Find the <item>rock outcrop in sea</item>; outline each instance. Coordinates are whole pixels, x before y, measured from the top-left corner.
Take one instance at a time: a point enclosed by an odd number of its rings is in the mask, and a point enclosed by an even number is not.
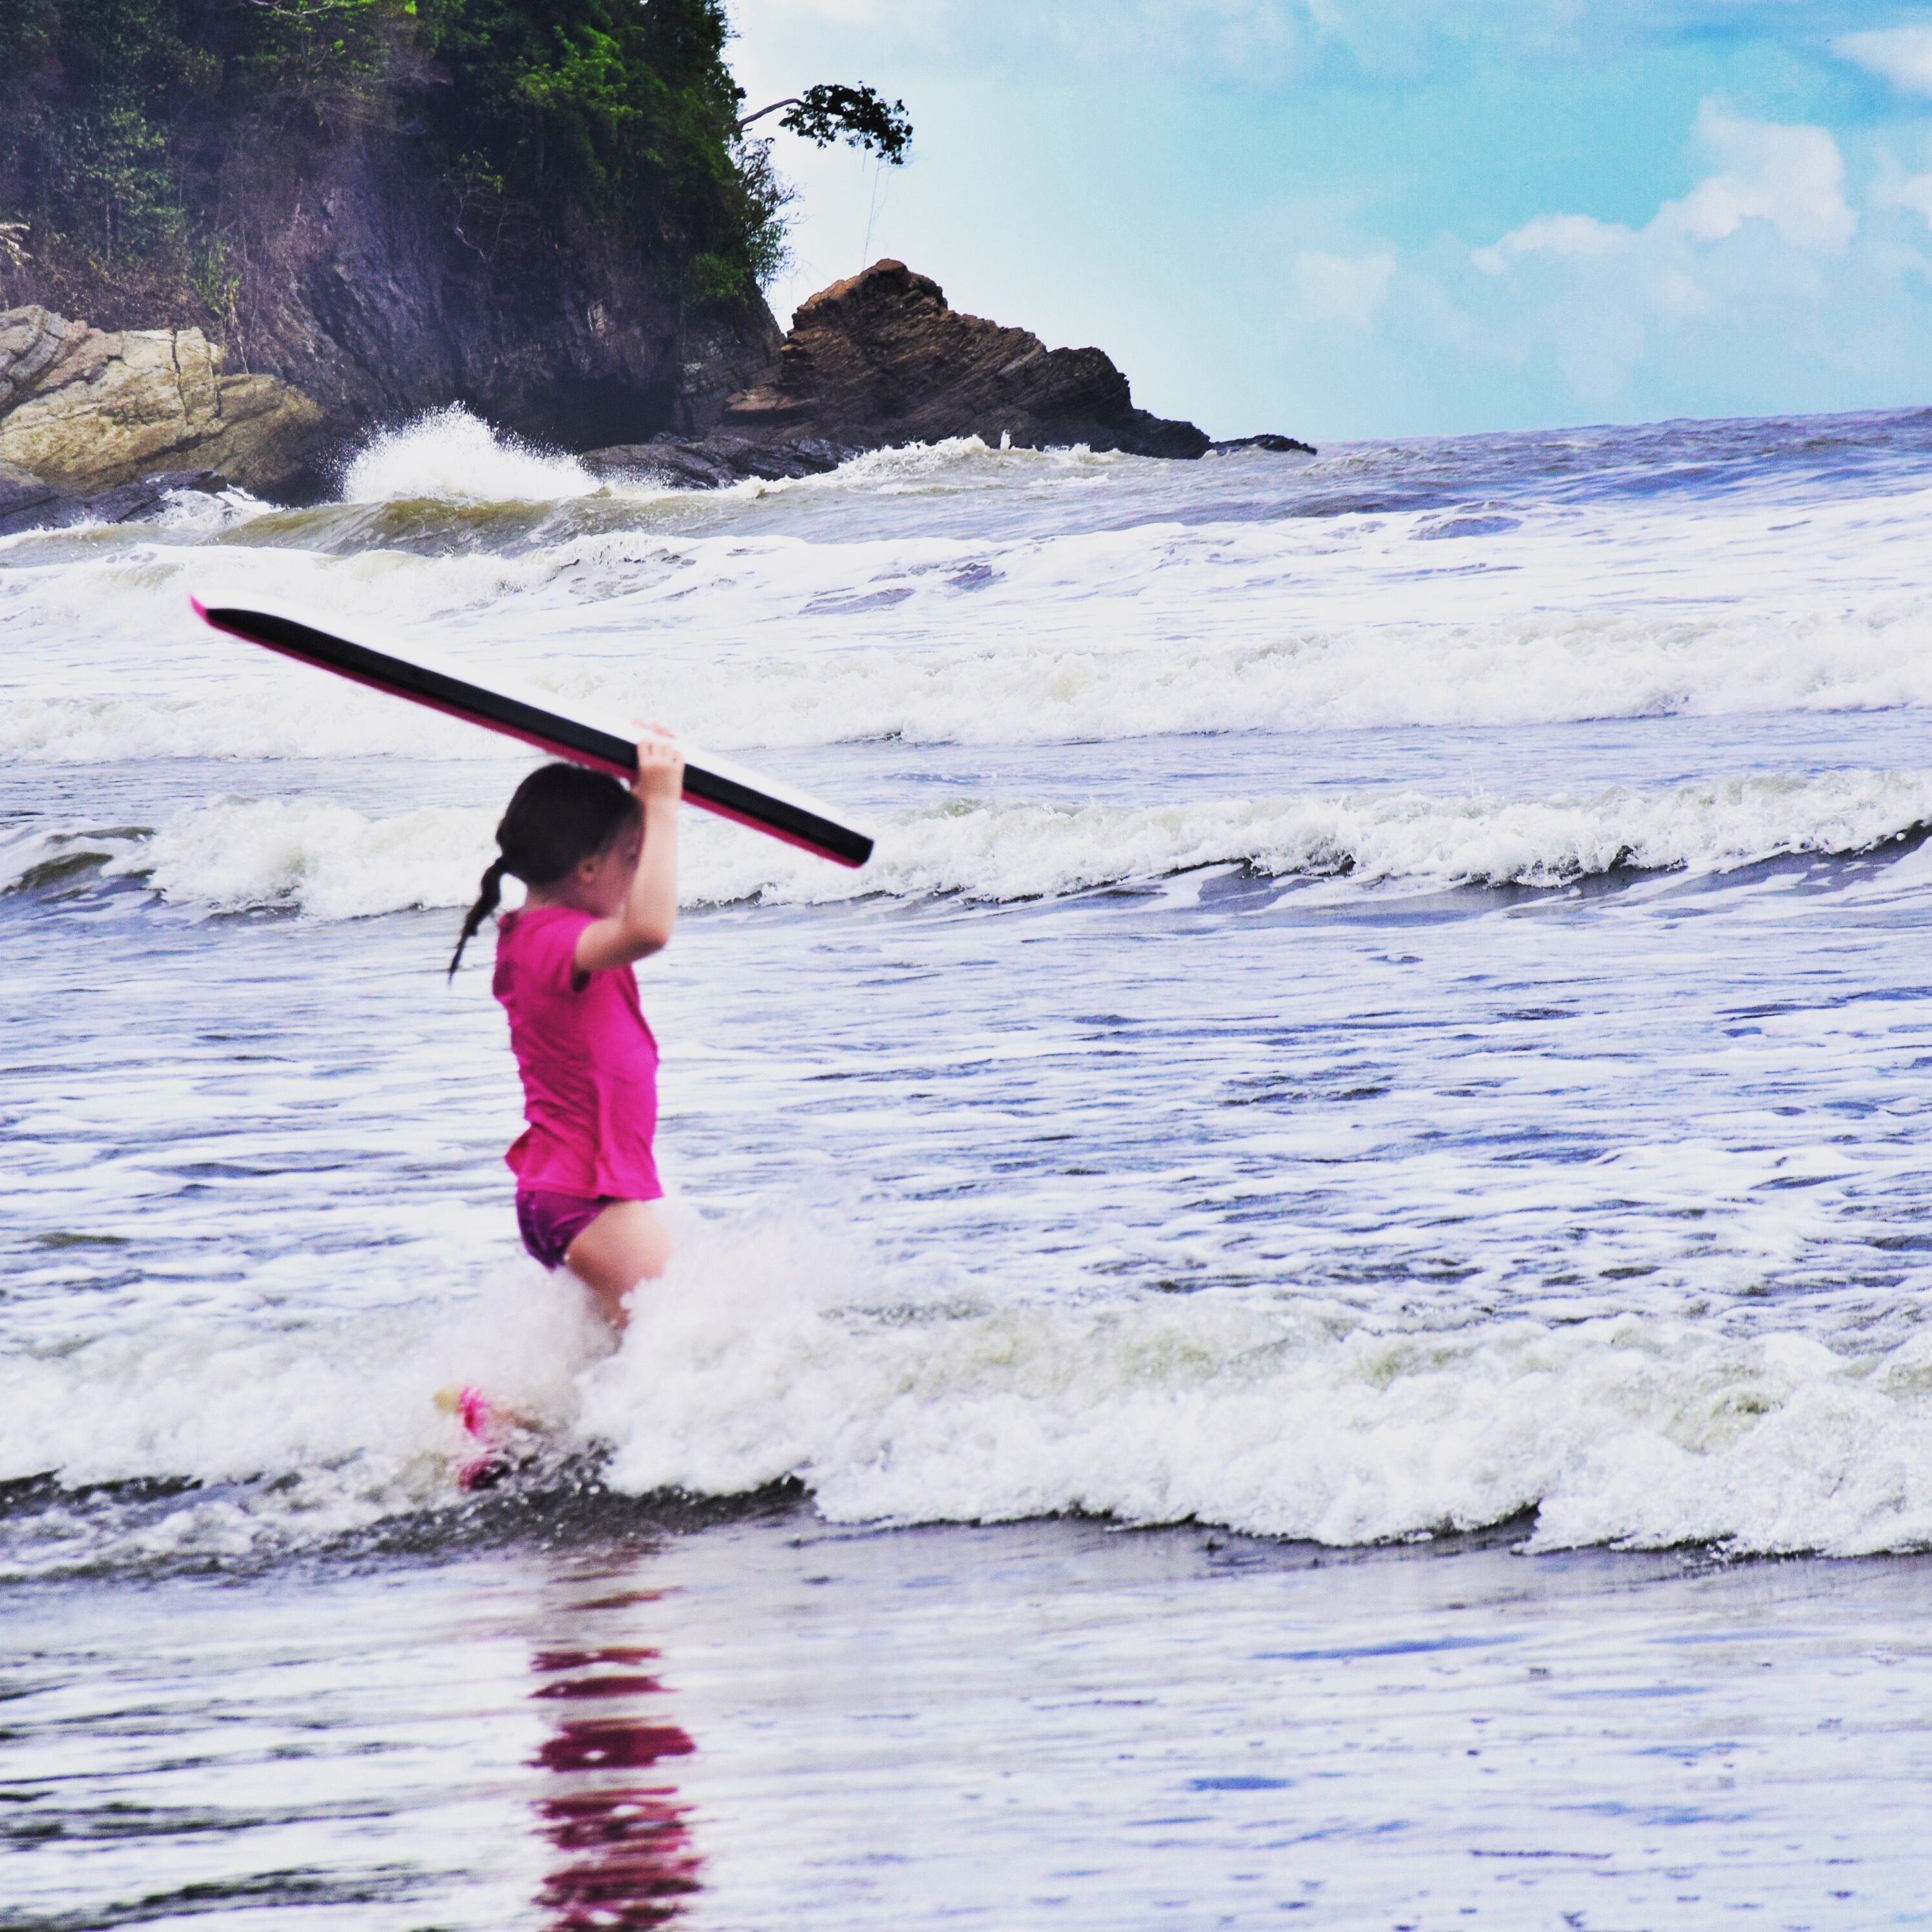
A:
[[[814,295],[798,308],[773,371],[727,401],[717,431],[758,443],[817,438],[867,448],[975,434],[990,444],[1031,447],[1076,445],[1157,457],[1193,458],[1205,452],[1210,440],[1191,423],[1160,418],[1132,404],[1128,379],[1099,348],[1048,350],[1036,334],[952,310],[939,284],[888,259]]]
[[[81,522],[111,524],[145,520],[164,509],[170,497],[179,492],[218,494],[230,488],[230,480],[220,472],[208,470],[158,472],[96,493],[70,491],[45,482],[18,466],[0,461],[0,536]]]
[[[692,488],[822,472],[864,450],[976,435],[990,446],[1033,448],[1072,446],[1178,459],[1197,458],[1216,446],[1192,423],[1159,418],[1132,404],[1129,380],[1099,348],[1049,350],[1035,334],[952,310],[938,283],[888,259],[811,297],[799,308],[776,362],[756,382],[727,400],[714,432],[698,440],[662,434],[647,443],[604,447],[585,458],[599,473],[651,473]],[[1274,436],[1232,444],[1307,451],[1309,446]]]

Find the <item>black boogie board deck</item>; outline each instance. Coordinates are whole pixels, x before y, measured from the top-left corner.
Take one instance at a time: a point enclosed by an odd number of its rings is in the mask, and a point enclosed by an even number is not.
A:
[[[339,638],[279,616],[230,608],[208,608],[196,599],[194,610],[213,628],[342,676],[522,740],[546,752],[630,779],[637,770],[634,745],[621,736],[397,657]],[[872,855],[873,840],[828,817],[815,803],[772,793],[742,777],[686,761],[682,796],[691,802],[850,868],[862,866]]]

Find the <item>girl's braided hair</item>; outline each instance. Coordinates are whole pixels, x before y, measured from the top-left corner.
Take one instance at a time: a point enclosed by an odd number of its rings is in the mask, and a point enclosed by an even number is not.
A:
[[[634,796],[613,776],[560,762],[542,766],[525,778],[518,788],[496,831],[500,854],[482,875],[479,896],[466,915],[448,972],[452,978],[467,944],[500,903],[502,879],[507,873],[536,888],[547,887],[564,878],[582,860],[598,855],[635,819],[639,808]]]

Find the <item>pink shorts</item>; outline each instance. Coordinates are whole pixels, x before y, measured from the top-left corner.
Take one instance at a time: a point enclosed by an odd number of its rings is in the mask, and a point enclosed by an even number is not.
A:
[[[562,1264],[569,1246],[616,1196],[587,1198],[542,1189],[519,1187],[515,1199],[519,1230],[527,1251],[548,1269],[554,1270]]]

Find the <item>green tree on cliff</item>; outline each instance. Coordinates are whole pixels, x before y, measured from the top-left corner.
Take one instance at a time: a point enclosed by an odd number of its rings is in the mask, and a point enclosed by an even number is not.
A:
[[[768,116],[785,109],[779,124],[824,147],[841,140],[860,150],[873,152],[889,164],[902,165],[914,131],[902,100],[889,104],[868,85],[853,88],[838,84],[824,84],[808,88],[802,95],[783,98],[739,119],[735,128],[739,134]]]
[[[741,121],[743,98],[723,58],[729,28],[722,0],[0,0],[0,238],[51,276],[149,292],[149,307],[220,308],[226,252],[244,235],[240,217],[256,169],[298,167],[304,143],[383,139],[413,146],[464,243],[488,254],[513,236],[592,227],[662,266],[686,303],[748,299],[783,260],[785,189],[772,169],[768,143],[746,136],[749,122],[785,107],[783,124],[813,140],[849,139],[898,160],[911,132],[901,103],[890,109],[871,88],[822,86]]]

